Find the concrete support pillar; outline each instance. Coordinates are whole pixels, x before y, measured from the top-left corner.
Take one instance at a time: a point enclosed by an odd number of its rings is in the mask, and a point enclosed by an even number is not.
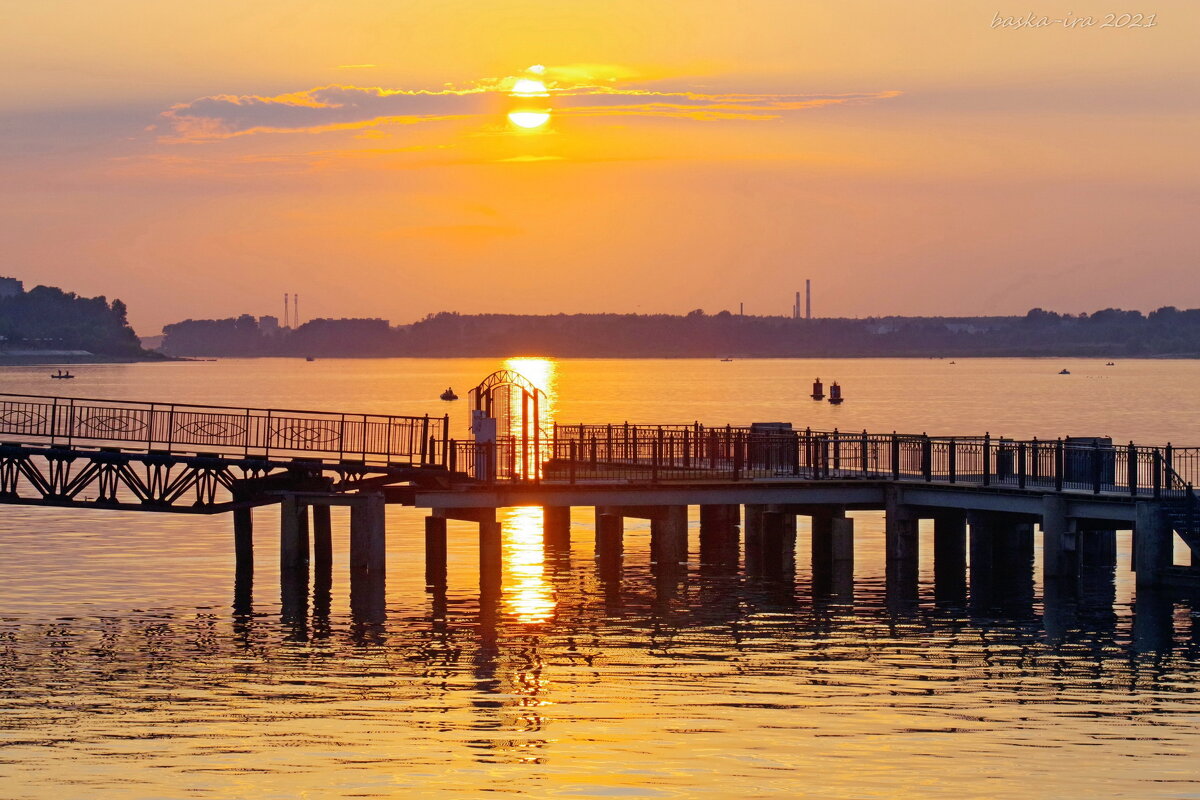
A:
[[[327,505],[313,505],[311,509],[313,529],[313,541],[314,569],[317,575],[326,575],[331,572],[332,564],[332,539],[331,508]]]
[[[844,517],[836,517],[830,520],[831,563],[832,569],[831,596],[843,600],[853,599],[854,585],[854,520]]]
[[[1081,567],[1114,569],[1116,565],[1117,557],[1117,539],[1115,530],[1087,530],[1080,532],[1078,542],[1079,562]]]
[[[443,518],[429,515],[425,520],[425,582],[428,589],[444,588],[447,584],[447,521]]]
[[[1160,505],[1152,502],[1138,502],[1135,511],[1136,584],[1138,588],[1162,585],[1166,571],[1173,565],[1173,530]]]
[[[280,557],[281,573],[286,572],[290,573],[301,569],[308,570],[309,532],[307,509],[294,495],[286,495],[281,502]]]
[[[481,595],[488,597],[499,596],[502,588],[503,548],[501,524],[494,520],[479,522],[479,562]]]
[[[700,522],[702,534],[707,527],[719,530],[740,525],[741,520],[740,515],[742,510],[738,504],[722,504],[718,505],[700,505]]]
[[[332,541],[331,508],[327,505],[311,505],[313,548],[313,598],[314,636],[329,634],[328,617],[331,609],[332,571]]]
[[[1078,558],[1077,535],[1075,523],[1066,516],[1066,499],[1056,495],[1048,495],[1043,498],[1041,527],[1043,535],[1043,558],[1044,574],[1047,581],[1053,578],[1075,578],[1078,574]]]
[[[651,518],[651,560],[653,564],[677,566],[686,563],[688,556],[688,506],[666,506],[656,510],[656,515]]]
[[[619,581],[620,577],[623,552],[623,517],[612,508],[599,506],[595,510],[595,544],[600,576],[603,581]]]
[[[788,562],[786,548],[788,529],[787,519],[790,517],[794,525],[794,515],[788,515],[774,509],[766,509],[761,516],[761,551],[757,565],[757,574],[768,576],[777,576],[782,575]]]
[[[744,508],[744,532],[746,572],[750,574],[761,573],[763,565],[764,551],[763,546],[765,505],[757,504],[746,504]]]
[[[702,505],[700,509],[700,559],[702,571],[712,574],[736,572],[740,555],[739,539],[740,505]]]
[[[281,617],[283,622],[293,627],[291,638],[301,640],[307,637],[308,596],[309,536],[307,509],[294,495],[285,495],[281,503],[280,548],[280,567]]]
[[[235,561],[237,573],[245,572],[253,574],[253,517],[251,508],[240,508],[233,511],[233,519],[235,546]]]
[[[900,490],[895,486],[887,487],[885,498],[885,549],[888,603],[908,604],[916,602],[918,595],[919,551],[918,527],[919,518],[914,510],[901,502]]]
[[[383,494],[365,494],[357,497],[351,507],[350,524],[350,544],[351,612],[357,622],[375,623],[383,620],[385,605],[386,545],[386,514]]]
[[[813,589],[815,596],[848,599],[853,595],[854,546],[853,541],[853,520],[847,519],[841,508],[832,508],[812,514],[811,519],[811,542]]]
[[[935,599],[941,602],[960,602],[966,599],[967,539],[967,517],[965,512],[951,512],[938,512],[934,519],[934,583]]]
[[[570,548],[570,530],[571,506],[543,506],[543,538],[544,548],[547,553],[558,554],[569,552]]]

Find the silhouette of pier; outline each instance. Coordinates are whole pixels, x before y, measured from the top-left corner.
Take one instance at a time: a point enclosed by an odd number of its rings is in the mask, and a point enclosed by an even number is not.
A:
[[[387,504],[425,509],[425,576],[431,588],[446,584],[447,520],[464,520],[478,525],[480,586],[484,594],[498,594],[503,570],[497,508],[541,506],[547,552],[561,552],[570,547],[572,508],[594,509],[592,532],[601,579],[619,578],[626,518],[650,521],[652,567],[668,582],[688,570],[690,508],[698,507],[700,569],[770,576],[794,566],[798,516],[809,517],[814,588],[835,597],[853,593],[855,523],[848,511],[883,511],[888,598],[900,605],[917,601],[919,523],[932,520],[936,595],[953,599],[968,585],[1012,598],[1033,588],[1011,578],[1014,564],[1032,564],[1039,529],[1046,592],[1070,592],[1090,565],[1115,563],[1115,531],[1133,530],[1133,562],[1138,588],[1192,586],[1200,582],[1200,514],[1192,484],[1200,470],[1200,449],[1115,443],[1100,437],[1049,440],[814,431],[780,423],[735,426],[607,424],[540,424],[538,390],[519,376],[498,373],[472,392],[474,438],[464,442],[449,438],[449,418],[274,410],[0,395],[0,503],[181,513],[232,513],[239,586],[251,580],[255,555],[254,507],[280,506],[279,554],[285,612],[306,605],[309,568],[327,576],[332,557],[330,506],[350,507],[351,601],[366,618],[383,615]],[[1173,554],[1177,537],[1191,550],[1191,563],[1175,565]]]

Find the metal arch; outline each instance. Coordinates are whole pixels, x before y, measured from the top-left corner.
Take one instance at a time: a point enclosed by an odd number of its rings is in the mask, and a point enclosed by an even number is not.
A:
[[[481,409],[483,399],[490,394],[495,387],[506,386],[515,386],[528,392],[532,395],[544,396],[544,392],[525,376],[513,369],[502,369],[494,372],[488,376],[477,386],[469,392],[475,408]]]
[[[474,410],[496,420],[498,434],[512,443],[506,449],[508,457],[496,465],[498,472],[512,477],[536,479],[540,477],[544,457],[540,413],[545,404],[545,392],[516,370],[504,369],[492,373],[470,392],[471,404]]]

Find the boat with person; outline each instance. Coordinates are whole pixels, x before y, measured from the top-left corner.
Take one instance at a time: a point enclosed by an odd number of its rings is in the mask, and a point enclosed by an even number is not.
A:
[[[1061,370],[1058,374],[1063,375],[1067,375],[1071,374],[1069,370],[1065,368]]]
[[[440,394],[440,399],[444,401],[453,401],[459,399],[458,395],[453,391],[452,387],[448,387],[445,391]]]
[[[76,376],[68,371],[64,371],[60,369],[55,374],[51,374],[50,377],[53,379],[72,379]]]

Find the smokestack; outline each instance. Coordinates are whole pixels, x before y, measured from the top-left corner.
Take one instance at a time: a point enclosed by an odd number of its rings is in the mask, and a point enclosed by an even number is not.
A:
[[[810,320],[812,318],[811,311],[811,280],[806,278],[806,287],[805,314],[805,318]]]
[[[289,293],[284,292],[284,303],[283,326],[286,329],[290,327],[289,322]]]
[[[793,319],[799,319],[800,315],[800,293],[798,290],[795,294],[793,309]]]
[[[300,323],[299,321],[300,319],[298,311],[298,299],[299,295],[297,293],[293,295],[293,322],[296,327],[299,327]]]
[[[744,316],[744,302],[740,302],[739,305],[739,316]]]

